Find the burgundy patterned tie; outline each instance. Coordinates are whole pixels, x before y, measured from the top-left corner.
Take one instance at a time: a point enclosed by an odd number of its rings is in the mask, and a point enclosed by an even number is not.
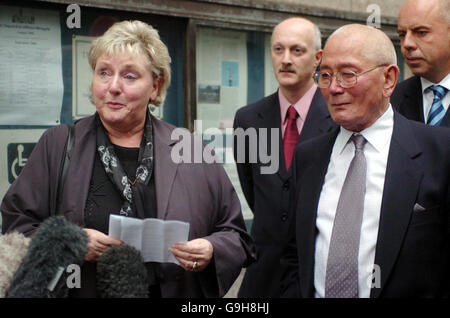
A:
[[[291,163],[295,147],[297,143],[299,137],[298,128],[297,130],[296,120],[299,115],[294,107],[290,106],[287,113],[288,119],[287,126],[284,133],[283,143],[285,162],[286,170],[288,171]]]

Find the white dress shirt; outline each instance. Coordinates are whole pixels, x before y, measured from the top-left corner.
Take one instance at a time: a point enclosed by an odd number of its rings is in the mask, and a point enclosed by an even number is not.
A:
[[[359,298],[369,298],[372,280],[372,271],[374,267],[375,251],[377,239],[381,206],[387,162],[393,128],[393,111],[390,104],[387,111],[369,127],[360,132],[367,141],[364,148],[364,153],[367,163],[366,188],[358,260],[358,280]],[[350,163],[354,156],[355,150],[354,144],[349,140],[353,133],[341,127],[332,150],[330,160],[321,193],[318,205],[316,224],[318,231],[315,248],[315,262],[314,273],[315,297],[325,297],[325,282],[329,245],[336,211],[340,194]]]
[[[447,88],[447,94],[443,97],[442,102],[443,107],[445,112],[448,110],[450,102],[450,72],[446,77],[437,84],[433,83],[422,77],[420,78],[421,82],[423,101],[423,111],[425,123],[427,122],[429,113],[433,102],[434,96],[434,92],[427,88],[433,85],[440,85]]]

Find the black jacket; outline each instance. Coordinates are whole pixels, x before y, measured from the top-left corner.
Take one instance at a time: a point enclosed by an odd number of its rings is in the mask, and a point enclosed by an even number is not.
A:
[[[422,88],[421,85],[420,77],[415,76],[403,81],[397,85],[390,99],[392,106],[401,114],[406,117],[406,118],[424,123],[423,104]],[[449,108],[446,113],[442,121],[440,126],[445,127],[450,127],[450,113]]]
[[[291,217],[288,212],[289,208],[289,193],[291,178],[291,169],[286,172],[282,142],[280,106],[277,92],[253,104],[245,106],[237,111],[234,121],[234,128],[255,128],[258,132],[258,146],[260,141],[259,129],[268,128],[267,140],[271,141],[272,129],[278,133],[278,144],[276,149],[271,149],[270,142],[263,141],[263,144],[267,144],[269,153],[273,151],[278,153],[279,164],[278,171],[273,174],[261,174],[261,167],[269,165],[262,163],[259,154],[256,163],[251,163],[247,160],[243,163],[237,163],[239,178],[245,196],[254,216],[251,232],[257,251],[257,261],[247,268],[238,296],[243,297],[280,297],[280,259],[283,248],[287,241],[287,230]],[[330,116],[325,102],[318,88],[313,99],[299,139],[298,143],[331,130],[335,125]],[[249,145],[248,140],[245,144],[245,151],[248,155]],[[236,148],[237,144],[235,140],[234,147],[235,160],[237,157]]]

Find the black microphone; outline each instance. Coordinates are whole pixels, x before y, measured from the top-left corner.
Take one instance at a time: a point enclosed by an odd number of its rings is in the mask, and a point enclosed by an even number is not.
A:
[[[27,252],[30,241],[30,238],[25,237],[22,233],[16,232],[12,232],[7,234],[0,236],[0,298],[4,298],[9,290],[14,274],[17,270]]]
[[[101,298],[149,298],[149,292],[148,274],[142,256],[138,250],[131,246],[123,244],[124,245],[110,247],[99,257],[97,265],[97,289]]]
[[[87,245],[88,239],[87,235],[82,228],[70,222],[64,216],[54,216],[47,219],[41,224],[32,237],[27,253],[18,269],[14,275],[12,283],[7,295],[8,298],[64,298],[68,296],[69,288],[67,282],[68,274],[66,269],[70,265],[81,266],[88,251]]]

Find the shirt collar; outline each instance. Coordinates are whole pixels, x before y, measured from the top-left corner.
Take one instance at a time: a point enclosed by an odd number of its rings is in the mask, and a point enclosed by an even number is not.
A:
[[[422,94],[424,94],[426,89],[433,85],[440,85],[446,88],[448,92],[449,90],[450,92],[450,73],[445,77],[438,83],[434,83],[422,77],[420,77],[422,90]]]
[[[391,138],[393,125],[393,118],[394,114],[390,103],[388,108],[383,115],[382,115],[370,126],[360,132],[367,141],[376,151],[381,152],[389,143]],[[355,133],[346,129],[341,126],[340,128],[340,132],[337,137],[335,144],[336,149],[339,154],[341,154],[348,143],[350,138],[353,134]]]
[[[296,109],[300,119],[304,122],[308,113],[312,100],[315,94],[317,89],[317,85],[313,84],[309,90],[294,104],[290,103],[283,94],[279,88],[278,93],[279,100],[280,104],[281,120],[282,125],[285,121],[287,116],[288,107],[292,105]]]

